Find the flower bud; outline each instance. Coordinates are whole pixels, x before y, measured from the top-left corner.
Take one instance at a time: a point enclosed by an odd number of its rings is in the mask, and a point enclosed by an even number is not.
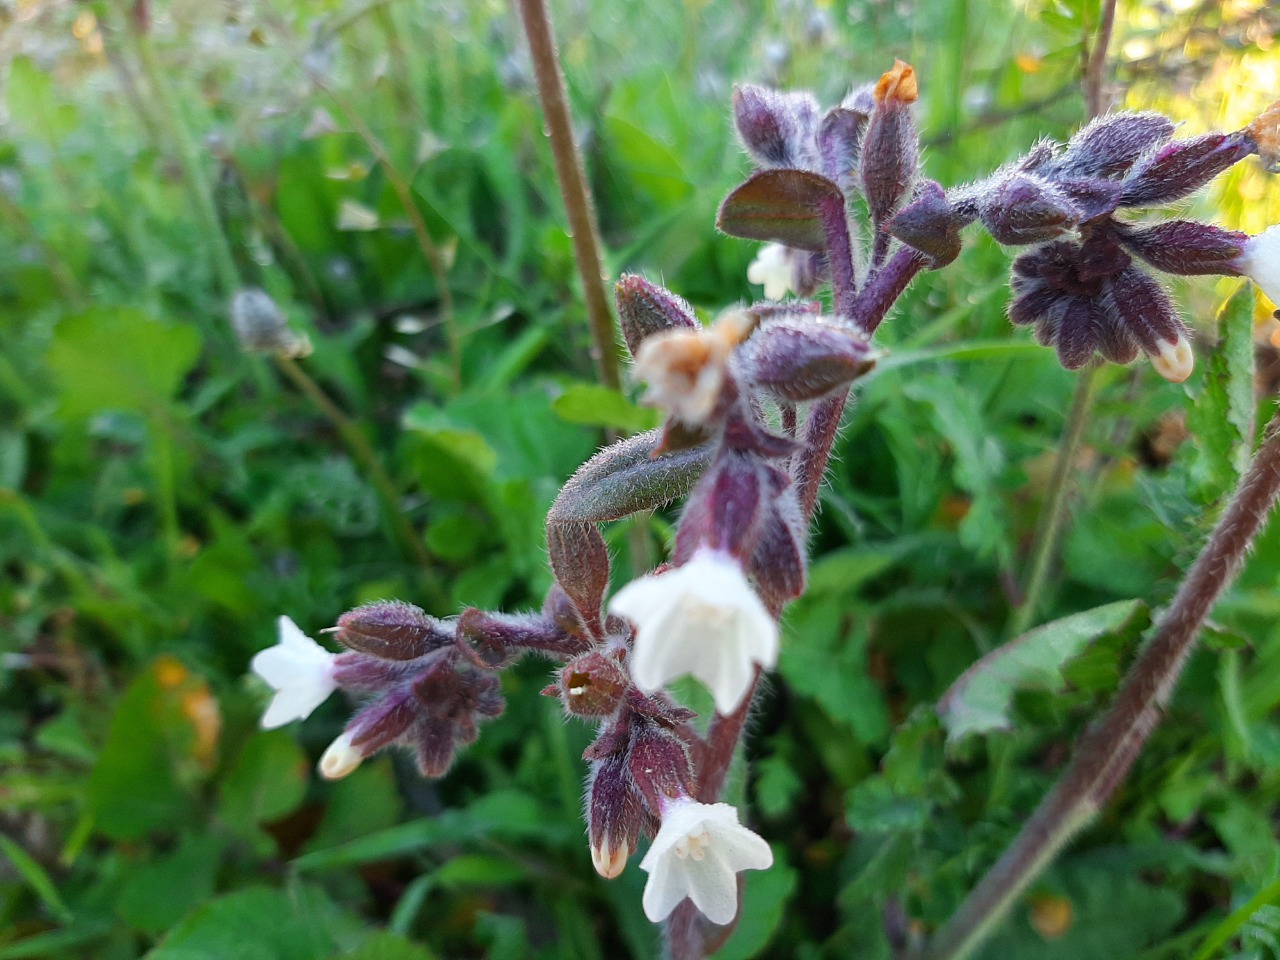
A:
[[[576,716],[591,717],[606,717],[615,712],[624,694],[631,685],[629,674],[618,661],[623,649],[609,652],[591,651],[573,659],[560,670],[558,690],[566,710]]]
[[[750,379],[755,385],[782,400],[798,403],[816,399],[868,372],[875,365],[877,354],[863,335],[853,329],[826,323],[779,321],[764,326],[748,343],[744,364]]]
[[[592,763],[586,793],[588,835],[593,865],[602,878],[613,879],[622,873],[629,855],[635,852],[641,831],[651,818],[645,809],[641,796],[630,774],[626,752],[622,751]]]
[[[700,328],[692,307],[680,297],[636,274],[624,274],[615,285],[615,297],[621,330],[632,357],[637,355],[640,345],[647,337],[673,329],[696,330]]]
[[[759,166],[805,168],[812,162],[813,141],[818,119],[818,104],[808,93],[784,93],[749,84],[734,87],[732,99],[735,124],[744,146]]]
[[[1179,383],[1191,374],[1193,362],[1186,329],[1170,297],[1158,282],[1132,266],[1109,279],[1105,298],[1113,311],[1163,376]]]
[[[1257,150],[1257,144],[1243,132],[1229,134],[1215,133],[1189,139],[1174,141],[1145,156],[1136,163],[1124,180],[1124,189],[1120,199],[1120,206],[1145,207],[1169,204],[1190,195],[1237,162]]]
[[[783,488],[775,490],[771,503],[764,513],[750,567],[758,593],[768,606],[777,612],[789,601],[802,595],[805,588],[807,562],[805,552],[805,535],[807,527],[800,510],[794,487],[787,483]]]
[[[357,769],[364,759],[364,753],[352,745],[350,733],[344,732],[325,750],[318,764],[318,770],[324,779],[333,780],[342,779]]]
[[[1048,181],[1031,174],[1019,173],[996,182],[983,194],[979,205],[982,222],[996,241],[1005,245],[1018,245],[1043,242],[1059,236],[1076,223],[1080,211],[1064,194]]]
[[[883,228],[894,237],[929,257],[931,268],[937,269],[954,261],[961,251],[960,231],[967,221],[951,207],[941,186],[933,181],[927,181],[920,190],[917,198],[897,212]]]
[[[824,117],[819,127],[817,137],[818,149],[823,173],[846,191],[854,181],[858,167],[862,135],[869,117],[871,103],[866,111],[860,111],[842,106],[831,109]]]
[[[685,742],[672,732],[656,724],[637,721],[633,729],[629,757],[629,772],[650,810],[656,812],[661,810],[663,804],[677,797],[688,796],[693,793],[693,777],[689,749]]]
[[[422,708],[414,694],[411,684],[404,684],[364,707],[348,722],[346,729],[350,745],[368,756],[399,740],[419,718]]]
[[[1071,138],[1066,151],[1055,164],[1068,176],[1113,178],[1123,176],[1144,153],[1169,139],[1174,133],[1174,123],[1161,114],[1151,112],[1107,114],[1096,119]]]
[[[1097,350],[1105,321],[1104,311],[1096,298],[1072,297],[1066,301],[1055,326],[1055,344],[1060,363],[1065,369],[1074,370],[1081,368],[1091,359]]]
[[[1077,225],[1084,224],[1109,216],[1116,211],[1123,188],[1119,182],[1101,179],[1070,179],[1058,178],[1053,182],[1075,209],[1078,220]]]
[[[250,352],[277,353],[285,357],[296,358],[305,357],[313,351],[307,336],[297,334],[290,328],[283,314],[274,300],[263,289],[252,287],[239,289],[233,296],[229,310],[232,328],[242,348]]]
[[[610,565],[607,548],[600,532],[593,523],[585,522],[548,524],[546,536],[551,569],[560,587],[572,602],[584,622],[590,630],[598,630],[604,593],[608,586]]]
[[[569,636],[587,636],[586,626],[576,606],[561,585],[554,581],[543,603],[542,615],[552,621],[558,630]]]
[[[1174,220],[1147,227],[1125,229],[1120,235],[1120,242],[1133,253],[1163,272],[1182,275],[1226,274],[1231,275],[1241,273],[1237,260],[1244,251],[1249,238],[1247,234],[1193,221]]]
[[[349,649],[384,659],[402,661],[415,659],[452,643],[454,638],[453,625],[427,615],[418,606],[398,601],[374,601],[341,614],[333,631],[338,642]]]
[[[752,453],[722,450],[688,497],[677,534],[675,557],[681,563],[704,546],[739,558],[749,555],[754,546],[762,504],[762,463]]]
[[[472,664],[482,669],[498,669],[508,666],[525,652],[536,652],[552,656],[569,656],[587,649],[593,641],[582,634],[568,635],[559,630],[554,621],[540,615],[492,613],[469,607],[462,612],[457,623],[456,640],[459,649]]]
[[[860,169],[863,189],[873,221],[877,225],[886,222],[910,190],[917,172],[919,147],[911,106],[918,97],[918,86],[913,68],[900,60],[877,83],[873,93],[875,105],[867,125],[861,148]]]

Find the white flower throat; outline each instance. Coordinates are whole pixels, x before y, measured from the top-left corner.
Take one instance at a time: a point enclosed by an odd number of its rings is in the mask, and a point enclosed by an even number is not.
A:
[[[689,834],[675,844],[674,853],[681,859],[691,859],[695,861],[703,861],[713,841],[709,831],[704,829],[699,832]]]

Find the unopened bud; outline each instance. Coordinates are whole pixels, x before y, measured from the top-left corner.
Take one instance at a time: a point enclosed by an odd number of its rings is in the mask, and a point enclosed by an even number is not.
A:
[[[633,780],[651,811],[659,811],[664,803],[678,797],[691,795],[693,791],[693,776],[688,747],[682,739],[664,727],[649,722],[638,722],[632,734],[629,767]]]
[[[1151,227],[1126,229],[1119,237],[1124,246],[1151,265],[1164,272],[1178,275],[1237,274],[1241,272],[1238,260],[1250,239],[1247,234],[1197,222],[1177,220],[1164,222]]]
[[[742,142],[757,164],[763,167],[782,167],[805,168],[812,160],[813,140],[817,125],[818,104],[808,93],[783,93],[754,85],[742,85],[734,88],[732,100],[735,124]]]
[[[342,779],[357,769],[364,759],[362,751],[352,745],[352,734],[345,732],[330,744],[323,754],[318,764],[318,771],[325,779],[332,780]]]
[[[1161,341],[1156,352],[1149,354],[1152,366],[1160,376],[1172,383],[1181,383],[1189,378],[1194,369],[1194,354],[1191,346],[1186,337],[1180,335],[1175,342]]]
[[[597,872],[608,880],[617,877],[624,869],[628,856],[636,850],[640,834],[649,817],[628,768],[626,751],[622,751],[592,763],[586,801],[589,842],[593,864]]]
[[[625,692],[631,685],[630,676],[613,653],[592,651],[572,659],[559,673],[559,691],[566,709],[575,716],[596,717],[608,716],[615,712]]]
[[[1174,141],[1145,156],[1134,165],[1125,179],[1119,205],[1129,207],[1145,207],[1169,204],[1189,196],[1241,159],[1257,151],[1257,144],[1244,132],[1228,134],[1215,133],[1184,140]]]
[[[1006,245],[1018,245],[1043,242],[1061,235],[1077,221],[1079,212],[1069,199],[1050,182],[1032,174],[1020,173],[996,182],[980,200],[980,215],[983,223],[996,241]]]
[[[688,497],[677,534],[675,557],[682,563],[701,548],[708,547],[741,558],[748,556],[753,549],[761,514],[763,487],[762,471],[766,468],[754,454],[723,449]]]
[[[378,699],[368,704],[353,717],[346,728],[350,744],[361,751],[364,756],[369,756],[400,739],[419,717],[422,711],[420,703],[414,695],[411,684],[404,684]]]
[[[1112,178],[1122,176],[1148,150],[1168,140],[1174,133],[1174,123],[1162,114],[1150,112],[1108,114],[1098,118],[1082,129],[1070,140],[1066,152],[1059,158],[1057,166],[1069,176]]]
[[[761,522],[758,537],[749,568],[754,578],[757,591],[771,608],[780,609],[789,601],[803,595],[806,578],[805,534],[807,526],[801,512],[794,488],[788,485],[776,492]]]
[[[399,601],[375,601],[356,608],[341,615],[333,632],[337,641],[347,648],[384,659],[402,661],[415,659],[452,643],[454,638],[454,626],[430,616],[417,606]]]
[[[869,117],[872,102],[868,102],[866,111],[859,111],[842,106],[831,109],[824,117],[819,127],[817,138],[823,173],[846,190],[851,184],[858,167],[862,135]]]
[[[525,652],[538,652],[554,656],[572,655],[588,647],[592,641],[580,634],[567,635],[549,618],[533,614],[499,614],[468,607],[457,620],[456,639],[459,648],[471,663],[482,669],[498,669],[508,666]]]
[[[242,288],[233,295],[230,307],[231,325],[240,344],[246,351],[275,353],[292,358],[305,357],[311,353],[312,347],[306,336],[297,334],[291,329],[276,302],[261,288]]]
[[[922,185],[917,198],[901,209],[885,224],[884,229],[894,237],[929,257],[931,268],[937,269],[954,261],[961,251],[960,231],[967,221],[951,207],[941,186],[932,180]]]
[[[750,341],[745,362],[751,381],[767,392],[783,400],[796,403],[813,400],[849,383],[873,369],[878,355],[863,335],[852,329],[829,323],[781,321],[765,325]]]
[[[548,524],[546,536],[551,569],[562,590],[566,594],[589,629],[598,631],[604,593],[608,586],[610,565],[607,547],[600,532],[594,523],[586,522]]]
[[[901,61],[895,61],[895,67],[881,77],[874,89],[875,106],[868,122],[861,149],[860,168],[863,189],[873,221],[878,225],[887,221],[911,189],[919,164],[919,145],[911,107],[919,95],[914,69]]]
[[[1110,278],[1107,284],[1107,298],[1115,315],[1119,318],[1142,349],[1156,364],[1159,357],[1158,371],[1163,367],[1171,373],[1186,372],[1182,379],[1190,374],[1193,361],[1188,345],[1186,351],[1178,351],[1178,345],[1187,343],[1187,331],[1172,300],[1160,284],[1140,270],[1131,267]]]
[[[628,348],[633,357],[637,355],[641,344],[647,337],[670,330],[697,330],[700,326],[690,305],[680,297],[636,274],[624,274],[615,285],[615,296],[621,330]]]

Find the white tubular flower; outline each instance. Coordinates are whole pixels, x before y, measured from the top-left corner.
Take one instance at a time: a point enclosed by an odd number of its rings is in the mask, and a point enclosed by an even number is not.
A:
[[[756,257],[748,267],[747,274],[748,281],[753,284],[763,285],[765,299],[780,300],[793,290],[793,258],[789,248],[781,244],[770,243],[761,247]]]
[[[647,382],[649,387],[644,396],[645,402],[661,408],[685,423],[702,424],[714,412],[724,385],[726,368],[733,349],[751,334],[755,322],[746,312],[725,313],[712,327],[695,330],[670,330],[647,337],[642,343],[636,356],[634,371],[636,377]]]
[[[1152,366],[1161,377],[1172,383],[1181,383],[1188,379],[1194,370],[1194,355],[1191,345],[1185,336],[1179,336],[1177,343],[1160,342],[1159,352],[1148,356]]]
[[[698,551],[687,564],[657,576],[646,576],[629,583],[612,598],[609,611],[629,619],[636,629],[630,664],[632,679],[641,690],[652,693],[677,676],[691,674],[710,688],[718,712],[726,716],[738,707],[751,687],[756,663],[768,670],[776,665],[779,641],[777,625],[749,584],[738,561],[728,554],[706,549]]]
[[[263,729],[274,729],[295,720],[304,719],[337,688],[333,673],[334,656],[310,638],[286,615],[278,619],[279,641],[276,645],[258,652],[251,661],[251,669],[277,692],[260,721]]]
[[[1262,233],[1253,237],[1247,242],[1243,254],[1239,257],[1238,265],[1275,304],[1280,308],[1280,225],[1274,225]]]
[[[721,925],[731,922],[737,913],[738,903],[736,873],[750,869],[766,869],[773,864],[772,850],[764,839],[740,824],[736,808],[726,803],[704,804],[685,798],[673,802],[664,808],[659,831],[639,867],[649,873],[642,901],[646,916],[654,923],[663,921],[686,896],[712,922]]]

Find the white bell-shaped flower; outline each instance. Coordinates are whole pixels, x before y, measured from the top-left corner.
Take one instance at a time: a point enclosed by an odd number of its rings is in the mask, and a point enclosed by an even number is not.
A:
[[[1280,223],[1253,237],[1246,243],[1244,251],[1238,262],[1239,266],[1276,305],[1280,308]]]
[[[779,644],[777,624],[749,584],[739,562],[729,554],[703,548],[684,565],[659,575],[642,577],[625,586],[610,600],[609,611],[629,619],[636,629],[630,661],[632,680],[645,692],[654,692],[676,677],[691,674],[710,689],[718,712],[726,716],[738,707],[751,687],[757,663],[766,670],[776,665]]]
[[[773,864],[772,850],[764,839],[740,824],[736,808],[726,803],[705,804],[683,797],[664,807],[660,829],[639,867],[649,873],[642,901],[646,916],[654,923],[664,920],[686,896],[713,923],[723,925],[731,922],[738,910],[737,872],[750,869],[766,869]]]
[[[251,662],[251,670],[277,692],[261,719],[261,726],[267,730],[308,717],[337,687],[333,671],[334,656],[309,637],[286,615],[278,619],[279,641],[276,645],[258,652]]]
[[[777,243],[768,243],[760,248],[756,257],[748,267],[747,274],[748,281],[753,284],[763,285],[765,298],[771,300],[780,300],[793,290],[793,255],[789,247]]]

